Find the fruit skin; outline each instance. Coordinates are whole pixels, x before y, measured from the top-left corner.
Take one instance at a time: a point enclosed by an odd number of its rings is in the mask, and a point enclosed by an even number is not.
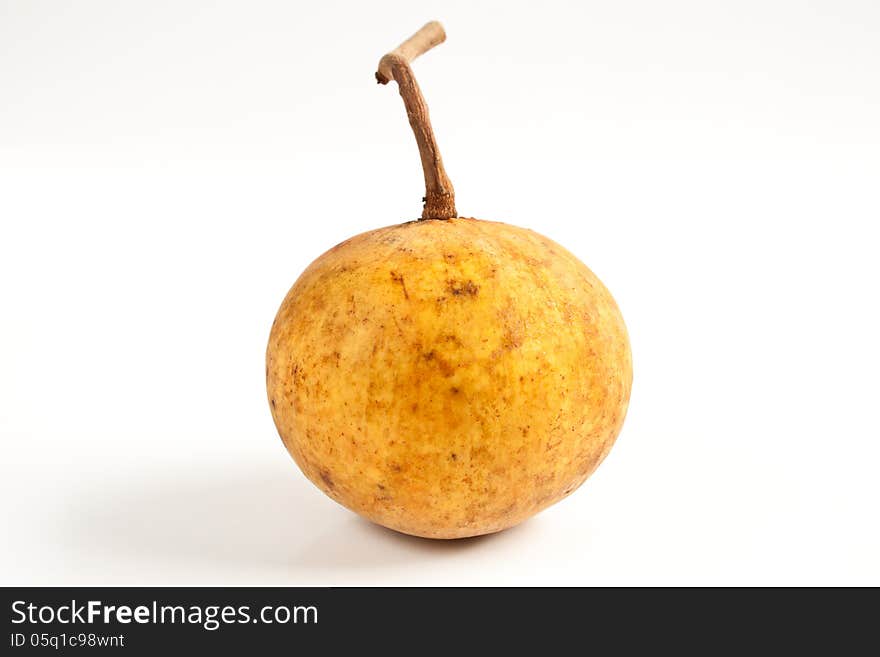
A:
[[[267,388],[273,418],[283,442],[305,475],[331,498],[376,523],[404,533],[431,538],[461,538],[499,531],[517,524],[571,493],[590,475],[609,452],[625,419],[632,379],[631,353],[624,321],[610,293],[584,264],[562,247],[535,232],[497,222],[460,218],[409,222],[364,233],[335,246],[312,263],[288,292],[273,323],[267,351]]]

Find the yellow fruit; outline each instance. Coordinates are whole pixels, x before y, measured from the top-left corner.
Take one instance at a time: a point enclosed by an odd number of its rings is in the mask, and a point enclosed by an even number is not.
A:
[[[321,256],[304,272],[285,298],[271,331],[267,361],[267,384],[273,417],[285,445],[308,478],[337,502],[377,523],[405,533],[434,538],[455,538],[495,532],[516,524],[574,491],[594,470],[612,446],[625,417],[631,384],[631,360],[625,325],[610,294],[590,270],[564,248],[530,230],[473,218],[412,222],[368,232],[340,244]]]
[[[501,223],[456,217],[453,187],[444,169],[423,98],[408,63],[446,37],[439,23],[430,23],[379,62],[378,82],[397,81],[420,152],[427,187],[422,219],[367,232],[339,244],[312,263],[289,291],[272,326],[267,353],[267,388],[274,422],[287,448],[306,476],[330,497],[376,523],[410,534],[438,539],[483,535],[513,526],[571,493],[591,474],[608,453],[622,426],[629,398],[633,370],[626,328],[613,298],[594,274],[567,250],[535,232]]]

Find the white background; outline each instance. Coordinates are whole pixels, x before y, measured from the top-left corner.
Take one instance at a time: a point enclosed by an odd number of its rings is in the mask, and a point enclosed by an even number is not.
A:
[[[488,2],[60,2],[3,0],[0,4],[0,518],[0,583],[14,584],[880,584],[878,368],[880,169],[880,4],[854,1]],[[263,358],[269,327],[284,293],[313,258],[351,234],[418,217],[423,189],[416,148],[397,89],[374,84],[378,58],[430,18],[444,21],[449,41],[415,63],[463,214],[535,228],[581,256],[615,294],[630,329],[636,371],[630,413],[616,447],[598,472],[575,495],[515,529],[490,537],[450,543],[409,538],[369,524],[327,499],[300,474],[276,435],[265,400]]]

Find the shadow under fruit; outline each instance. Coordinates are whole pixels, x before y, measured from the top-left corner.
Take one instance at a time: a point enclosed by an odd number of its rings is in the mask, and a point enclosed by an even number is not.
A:
[[[632,379],[631,355],[625,324],[612,296],[595,275],[566,249],[535,232],[497,222],[457,217],[452,186],[444,170],[423,99],[408,62],[446,38],[439,23],[430,23],[380,61],[378,82],[397,81],[419,148],[427,184],[423,219],[359,234],[329,250],[310,265],[287,294],[273,323],[267,351],[267,387],[273,418],[286,447],[307,477],[335,501],[377,523],[408,534],[436,538],[459,538],[495,532],[517,524],[579,488],[609,452],[625,419]]]

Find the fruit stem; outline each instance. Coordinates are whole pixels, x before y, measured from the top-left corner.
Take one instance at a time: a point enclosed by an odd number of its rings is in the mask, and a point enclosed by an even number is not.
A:
[[[410,66],[410,61],[446,40],[445,31],[439,22],[433,21],[428,23],[412,36],[381,59],[376,74],[377,81],[381,84],[386,84],[392,79],[397,82],[419,150],[424,174],[426,189],[422,219],[449,219],[457,216],[454,199],[453,185],[446,173],[430,121],[428,108]]]

